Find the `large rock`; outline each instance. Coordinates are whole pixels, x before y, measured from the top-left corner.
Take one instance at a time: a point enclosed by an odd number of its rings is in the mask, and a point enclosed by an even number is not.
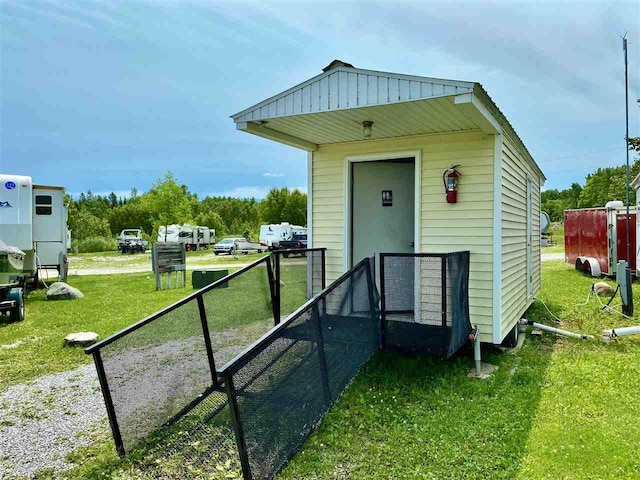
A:
[[[48,288],[45,294],[47,300],[66,300],[71,299],[84,298],[84,295],[77,289],[63,282],[55,282]]]
[[[596,282],[593,286],[595,294],[599,296],[612,296],[614,292],[614,290],[610,285],[605,282]]]
[[[98,340],[99,336],[96,332],[78,332],[67,335],[64,340],[66,345],[78,345],[82,346],[89,345],[94,343]]]

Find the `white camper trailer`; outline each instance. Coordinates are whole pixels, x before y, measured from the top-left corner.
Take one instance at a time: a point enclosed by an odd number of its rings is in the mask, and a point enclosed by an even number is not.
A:
[[[32,177],[0,174],[0,241],[9,246],[22,250],[25,254],[23,272],[36,280],[38,268],[46,268],[57,269],[62,278],[66,277],[67,228],[68,208],[64,201],[64,187],[34,185]]]
[[[158,231],[157,241],[162,242],[178,242],[184,245],[186,250],[194,250],[202,247],[207,248],[215,243],[215,230],[204,226],[193,226],[188,224],[180,225],[175,225],[161,226]]]
[[[306,235],[307,231],[307,228],[299,225],[292,225],[287,222],[283,222],[280,224],[276,224],[262,225],[260,229],[260,235],[259,240],[262,245],[270,248],[268,249],[275,249],[279,247],[280,241],[285,241],[292,240],[294,235]]]

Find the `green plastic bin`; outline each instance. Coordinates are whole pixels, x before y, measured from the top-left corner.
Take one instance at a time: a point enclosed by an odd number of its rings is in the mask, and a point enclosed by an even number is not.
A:
[[[192,285],[194,289],[200,289],[228,275],[229,272],[228,269],[219,269],[215,270],[197,270],[193,271],[192,276]],[[218,287],[219,288],[228,288],[228,281]]]

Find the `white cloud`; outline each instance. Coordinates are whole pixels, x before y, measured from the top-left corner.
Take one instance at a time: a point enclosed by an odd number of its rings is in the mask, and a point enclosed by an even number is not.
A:
[[[284,175],[285,174],[281,173],[266,172],[262,175],[265,177],[284,177]]]
[[[265,198],[269,191],[271,187],[244,186],[240,186],[228,191],[208,194],[210,196],[222,196],[238,198],[252,198],[261,199]]]

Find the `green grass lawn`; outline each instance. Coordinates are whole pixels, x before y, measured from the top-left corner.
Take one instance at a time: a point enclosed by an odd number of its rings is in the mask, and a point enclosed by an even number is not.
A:
[[[69,276],[68,283],[82,291],[86,298],[72,301],[46,301],[43,290],[31,291],[27,299],[25,320],[18,323],[0,322],[0,391],[11,385],[27,381],[46,374],[70,370],[93,361],[80,347],[64,347],[63,340],[67,334],[79,331],[94,331],[104,338],[181,299],[195,291],[191,287],[191,272],[187,272],[187,288],[156,291],[153,274],[141,273],[114,275]],[[204,295],[204,300],[211,332],[255,323],[273,318],[265,267],[253,269],[232,281],[229,289],[217,289]],[[185,306],[171,313],[167,322],[156,322],[163,327],[141,329],[136,342],[156,343],[171,338],[184,338],[201,333],[199,319],[193,317],[193,308]],[[305,302],[306,265],[283,265],[281,274],[287,294],[283,296],[283,311],[292,311]]]
[[[465,377],[472,365],[471,356],[465,355],[445,362],[431,359],[413,359],[391,354],[378,354],[360,375],[281,475],[282,479],[323,479],[346,478],[361,479],[412,478],[463,479],[551,479],[640,478],[640,456],[637,452],[640,435],[640,340],[629,336],[607,346],[596,341],[564,340],[546,336],[527,340],[523,348],[513,353],[500,354],[484,349],[484,359],[500,367],[492,378],[483,382]],[[540,295],[563,320],[565,328],[598,335],[601,329],[630,324],[622,318],[602,313],[592,305],[581,307],[575,305],[584,301],[592,281],[561,262],[543,263],[543,291]],[[535,305],[528,313],[529,318],[549,322],[541,306]],[[639,286],[633,290],[637,306],[640,299]]]
[[[402,478],[467,479],[559,479],[640,478],[640,457],[637,453],[640,431],[640,337],[624,337],[610,344],[556,338],[547,334],[541,338],[528,338],[522,349],[505,353],[485,346],[483,359],[500,367],[486,382],[466,378],[473,362],[469,351],[446,361],[384,353],[376,354],[278,478],[285,479],[379,479]],[[601,329],[631,324],[624,319],[601,312],[592,304],[580,308],[593,281],[562,262],[546,262],[542,264],[543,288],[540,296],[563,321],[563,328],[598,335]],[[102,432],[93,445],[79,449],[68,458],[78,466],[62,475],[69,478],[150,478],[148,465],[158,465],[161,449],[141,450],[124,460],[117,459],[108,433]],[[221,463],[201,478],[233,478],[237,470],[230,471]],[[543,308],[537,303],[526,313],[528,318],[552,324]],[[634,287],[635,304],[640,307],[640,285]],[[84,288],[97,281],[98,277],[86,277]],[[60,478],[59,474],[43,473],[39,478]],[[35,353],[25,365],[37,364]],[[10,362],[0,363],[4,372]],[[177,292],[158,292],[173,295]]]
[[[561,224],[559,230],[553,231],[551,228],[557,224],[557,222],[553,222],[551,227],[546,231],[551,234],[551,238],[554,244],[543,248],[542,246],[542,253],[564,253],[564,226],[565,225]]]

